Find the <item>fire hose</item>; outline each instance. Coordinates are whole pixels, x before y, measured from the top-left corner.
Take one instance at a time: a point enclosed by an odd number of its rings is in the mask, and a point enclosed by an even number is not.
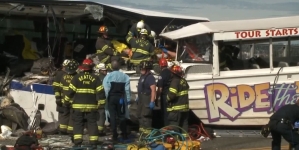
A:
[[[211,139],[214,138],[210,136],[204,128],[202,123],[198,124],[200,125],[193,124],[195,125],[190,125],[188,129],[188,133],[192,140],[196,140],[200,138],[202,136],[207,137]]]

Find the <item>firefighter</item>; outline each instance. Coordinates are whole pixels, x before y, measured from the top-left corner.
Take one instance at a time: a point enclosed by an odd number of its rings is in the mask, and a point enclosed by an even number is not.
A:
[[[106,134],[104,132],[105,117],[105,104],[106,98],[104,93],[102,94],[103,97],[100,98],[100,102],[98,103],[100,103],[98,113],[99,111],[99,116],[97,124],[98,124],[99,136],[105,136]],[[101,63],[99,64],[95,67],[95,69],[96,73],[95,73],[98,77],[99,75],[99,77],[101,81],[101,85],[104,79],[107,74],[107,70],[105,66],[105,64]],[[103,91],[104,92],[104,89]]]
[[[128,118],[128,105],[130,101],[130,79],[128,75],[124,73],[119,71],[120,67],[120,65],[118,61],[114,60],[111,64],[113,71],[111,72],[104,78],[103,82],[103,86],[104,88],[107,101],[105,108],[105,109],[109,111],[110,117],[110,123],[112,128],[113,134],[112,138],[116,143],[118,136],[117,129],[117,125],[116,118],[118,118],[120,123],[120,129],[122,133],[122,137],[123,139],[127,139],[126,126],[126,118]]]
[[[142,20],[138,22],[134,24],[133,24],[128,33],[128,36],[131,37],[139,38],[140,37],[140,33],[142,29],[146,29],[148,31],[148,35],[151,36],[152,36],[151,34],[151,30],[149,26],[146,24],[145,24],[143,20]]]
[[[295,104],[291,104],[283,106],[274,113],[270,118],[270,120],[268,124],[269,125],[272,137],[272,150],[280,150],[281,148],[281,136],[288,142],[289,142],[292,147],[296,150],[299,150],[299,135],[297,131],[295,131],[294,127],[297,128],[298,128],[298,126],[296,127],[296,122],[298,122],[299,120],[299,102],[298,100]]]
[[[69,85],[72,79],[77,73],[76,71],[77,71],[79,64],[76,60],[71,59],[66,65],[64,71],[65,69],[65,73],[64,73],[60,82],[60,83],[62,90],[62,105],[64,102],[64,96],[65,94],[68,90]],[[60,114],[59,122],[60,124],[59,126],[60,132],[65,133],[72,134],[73,130],[72,121],[71,117],[71,113],[70,108],[66,107],[63,107],[63,113]]]
[[[167,99],[167,93],[169,89],[169,85],[171,80],[171,72],[168,68],[168,63],[166,59],[165,58],[161,58],[159,61],[159,65],[161,69],[160,75],[158,77],[157,88],[158,86],[157,93],[157,98],[156,102],[158,102],[160,101],[162,117],[161,117],[163,124],[163,126],[166,126],[167,124],[167,113],[166,109]]]
[[[62,90],[61,85],[60,83],[65,72],[64,73],[65,66],[71,61],[67,59],[65,59],[62,65],[62,69],[57,71],[56,71],[54,79],[52,84],[55,96],[56,102],[56,106],[57,104],[56,110],[58,113],[58,119],[59,117],[58,121],[60,122],[60,118],[61,114],[65,111],[64,110],[62,106]],[[63,134],[67,134],[65,133],[60,133]]]
[[[69,89],[65,95],[64,103],[66,107],[71,106],[73,112],[72,116],[73,122],[73,131],[74,137],[73,135],[75,147],[82,145],[83,140],[84,120],[88,121],[87,122],[87,128],[89,136],[89,142],[92,146],[96,146],[98,143],[98,131],[97,127],[98,113],[99,98],[100,99],[102,93],[103,87],[100,80],[96,75],[92,74],[93,63],[91,59],[85,59],[82,64],[79,68],[82,72],[81,72],[74,76],[69,85]],[[72,99],[72,105],[70,101],[71,101]]]
[[[98,58],[95,59],[97,60],[101,63],[107,64],[106,65],[107,69],[110,70],[111,70],[111,64],[110,64],[112,60],[119,60],[120,58],[120,53],[117,52],[117,50],[115,50],[111,41],[108,36],[108,28],[105,26],[101,26],[99,29],[98,34],[99,32],[99,36],[97,39],[96,44],[95,48],[96,46],[97,53],[93,56]]]
[[[189,103],[188,94],[189,86],[187,82],[183,77],[183,71],[181,67],[177,65],[173,65],[170,69],[171,73],[172,72],[171,76],[171,80],[169,90],[167,94],[167,98],[168,104],[167,108],[168,116],[168,121],[169,125],[175,125],[181,127],[186,131],[188,131],[188,123]],[[178,131],[176,132],[183,132],[179,129],[175,129],[173,129]],[[188,135],[183,135],[186,136]]]
[[[143,29],[140,31],[141,37],[136,39],[130,36],[127,36],[126,41],[127,39],[127,44],[128,42],[131,46],[132,50],[132,55],[130,61],[134,66],[138,66],[139,65],[141,61],[146,61],[151,59],[151,58],[154,54],[154,47],[148,40],[148,31],[145,29]]]
[[[151,61],[142,61],[140,65],[141,73],[141,75],[138,82],[138,100],[137,113],[139,121],[139,132],[143,132],[143,133],[147,134],[152,130],[150,130],[152,123],[152,111],[155,106],[156,90],[156,83],[155,78],[151,72],[150,70],[154,67]]]

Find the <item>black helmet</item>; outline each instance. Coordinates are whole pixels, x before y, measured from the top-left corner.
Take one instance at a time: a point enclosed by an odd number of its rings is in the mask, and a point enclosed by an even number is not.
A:
[[[65,72],[68,74],[72,74],[76,73],[76,72],[78,68],[79,64],[76,60],[72,59],[70,60],[69,61],[65,66]]]
[[[152,69],[153,68],[153,64],[152,61],[142,61],[140,64],[140,69]]]

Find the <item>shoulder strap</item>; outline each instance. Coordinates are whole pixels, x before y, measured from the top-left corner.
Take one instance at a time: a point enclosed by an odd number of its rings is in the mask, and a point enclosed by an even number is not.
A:
[[[146,75],[143,81],[142,85],[142,89],[146,88],[145,87],[145,82],[147,78],[150,74],[150,73]]]

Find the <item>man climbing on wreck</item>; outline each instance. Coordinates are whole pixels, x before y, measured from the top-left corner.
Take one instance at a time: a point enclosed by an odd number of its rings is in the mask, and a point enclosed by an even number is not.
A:
[[[140,33],[142,29],[146,29],[148,33],[148,36],[152,36],[150,27],[146,24],[145,24],[143,20],[142,20],[138,22],[134,24],[133,24],[129,31],[127,36],[138,38],[140,37]]]
[[[95,55],[94,56],[99,63],[104,63],[109,71],[111,71],[111,61],[115,60],[119,60],[121,56],[120,57],[120,53],[116,52],[118,51],[114,49],[113,45],[110,40],[108,34],[108,30],[107,26],[102,26],[99,28],[98,35],[99,35],[97,39],[96,44],[95,46],[97,51]],[[95,60],[94,62],[97,64],[98,64]]]

